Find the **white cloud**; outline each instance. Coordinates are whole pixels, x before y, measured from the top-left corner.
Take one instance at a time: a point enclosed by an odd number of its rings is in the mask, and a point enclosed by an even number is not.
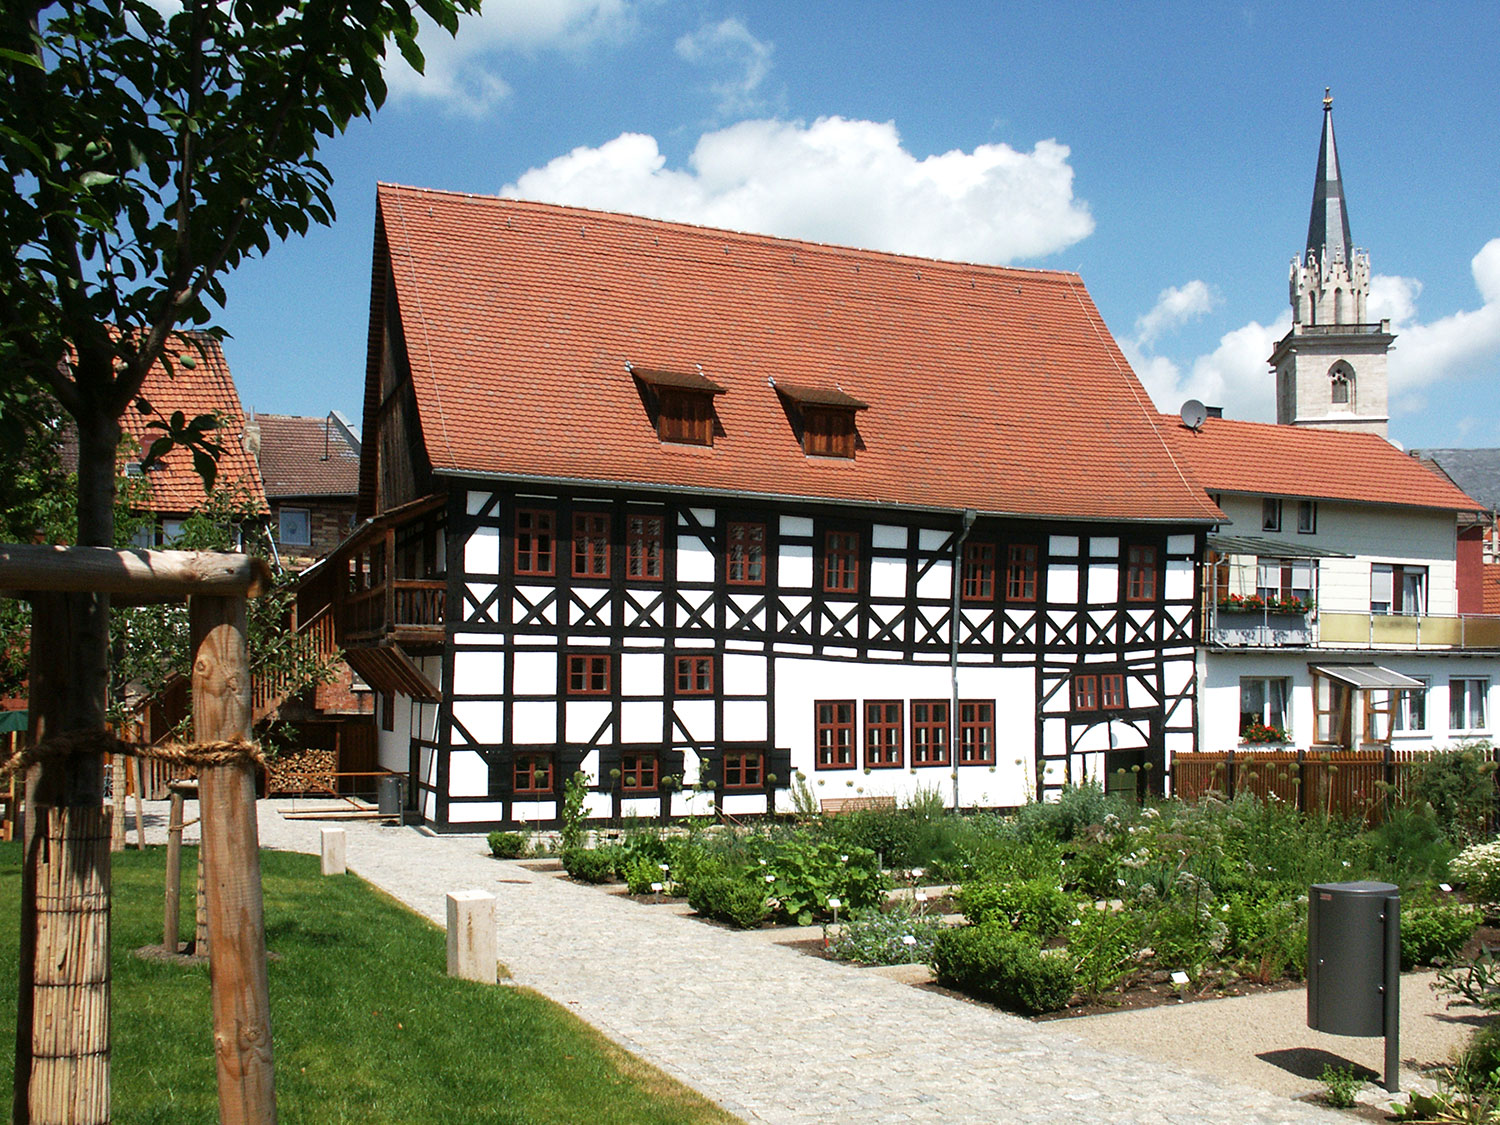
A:
[[[930,256],[993,263],[1045,256],[1090,235],[1095,225],[1085,203],[1075,200],[1068,148],[1053,140],[1039,141],[1028,154],[997,143],[920,158],[904,149],[894,124],[825,117],[808,124],[770,119],[745,121],[701,136],[684,169],[668,168],[654,137],[627,133],[595,148],[582,147],[523,174],[501,194],[647,215],[721,227]]]
[[[717,99],[719,112],[726,116],[751,112],[761,105],[759,90],[770,72],[773,44],[756,38],[739,19],[729,18],[680,37],[674,46],[677,55],[689,63],[722,72],[728,72],[728,77],[712,83],[710,88]]]
[[[1275,420],[1275,385],[1266,361],[1276,343],[1290,326],[1290,312],[1284,319],[1266,326],[1254,321],[1223,335],[1214,351],[1190,361],[1185,368],[1165,356],[1151,354],[1139,341],[1121,340],[1122,349],[1159,410],[1174,413],[1186,399],[1195,398],[1211,406],[1222,406],[1227,417],[1267,421]]]
[[[1478,309],[1461,311],[1425,324],[1418,321],[1418,301],[1423,287],[1417,279],[1388,275],[1372,276],[1368,315],[1372,320],[1389,319],[1398,338],[1388,358],[1390,405],[1395,416],[1419,413],[1429,401],[1424,389],[1442,381],[1470,376],[1500,366],[1500,237],[1489,241],[1472,260],[1471,269],[1482,304]],[[1172,315],[1183,308],[1202,315],[1190,292],[1203,283],[1196,281],[1164,292],[1154,308],[1137,321],[1137,339],[1120,341],[1123,350],[1161,411],[1175,410],[1191,396],[1211,405],[1223,405],[1227,416],[1271,422],[1275,417],[1274,383],[1265,360],[1290,326],[1289,314],[1269,326],[1253,322],[1224,335],[1215,351],[1182,364],[1153,352],[1151,345],[1160,328],[1175,323]]]
[[[1169,287],[1159,295],[1156,305],[1136,322],[1137,342],[1143,347],[1151,344],[1162,331],[1170,330],[1208,313],[1220,303],[1220,299],[1206,283],[1200,280],[1194,280],[1181,287]]]
[[[418,76],[393,50],[385,75],[392,97],[417,97],[442,102],[449,110],[480,115],[510,94],[510,87],[499,72],[500,56],[507,53],[526,53],[544,50],[580,51],[599,43],[621,40],[633,27],[634,13],[630,0],[486,0],[481,15],[462,19],[457,37],[451,37],[422,15],[418,42],[426,61],[425,72]]]

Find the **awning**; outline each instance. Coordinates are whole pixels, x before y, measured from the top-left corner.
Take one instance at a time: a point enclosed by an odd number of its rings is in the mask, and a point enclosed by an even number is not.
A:
[[[430,703],[441,703],[441,694],[398,643],[386,643],[376,647],[352,647],[344,649],[344,659],[365,682],[378,692],[405,695],[419,702]]]
[[[868,409],[868,404],[839,388],[816,387],[794,384],[779,380],[772,383],[777,392],[800,405],[829,407],[859,411]]]
[[[1206,539],[1206,547],[1223,555],[1252,555],[1269,558],[1343,558],[1354,557],[1348,553],[1320,548],[1302,543],[1295,543],[1252,536],[1235,536],[1211,534]]]
[[[28,729],[28,712],[24,710],[7,711],[0,711],[0,734],[24,732]]]
[[[1372,664],[1346,664],[1342,665],[1309,665],[1312,672],[1337,680],[1359,690],[1395,690],[1420,689],[1425,687],[1423,682],[1392,670]]]
[[[725,394],[727,389],[720,384],[704,375],[700,369],[695,372],[677,372],[645,369],[627,365],[628,370],[636,378],[654,388],[665,387],[699,392],[714,395]]]

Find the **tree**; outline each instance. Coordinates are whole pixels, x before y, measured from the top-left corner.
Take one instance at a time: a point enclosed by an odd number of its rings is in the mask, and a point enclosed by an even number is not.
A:
[[[477,11],[477,0],[189,0],[167,16],[150,0],[9,0],[0,7],[0,153],[9,176],[0,177],[0,426],[11,426],[45,390],[73,418],[78,429],[77,543],[109,547],[113,541],[113,495],[120,414],[137,401],[143,377],[154,362],[194,364],[183,326],[209,326],[212,305],[223,306],[223,276],[248,255],[265,253],[273,241],[333,221],[329,172],[317,159],[318,146],[384,102],[382,67],[389,41],[418,69],[417,10],[452,34],[461,13]],[[109,653],[108,598],[95,594],[48,600],[66,638],[70,683],[37,711],[48,731],[95,730],[104,725]],[[35,805],[99,809],[104,779],[98,756],[79,752],[37,768],[32,784]],[[165,437],[191,447],[206,475],[213,455],[207,430],[174,416]],[[17,1094],[17,1120],[26,1120],[24,1094]]]

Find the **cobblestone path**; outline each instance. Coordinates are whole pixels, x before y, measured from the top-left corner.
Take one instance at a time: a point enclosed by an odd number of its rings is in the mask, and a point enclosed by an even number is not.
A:
[[[431,837],[413,830],[358,822],[347,824],[349,868],[442,926],[447,891],[478,888],[497,895],[499,957],[518,981],[563,1004],[616,1041],[751,1122],[1071,1122],[1212,1123],[1331,1122],[1331,1112],[1137,1057],[1092,1048],[1057,1024],[1040,1025],[695,920],[676,907],[645,905],[512,862],[493,861],[480,837]],[[283,820],[276,802],[261,802],[262,846],[317,853],[321,822]]]

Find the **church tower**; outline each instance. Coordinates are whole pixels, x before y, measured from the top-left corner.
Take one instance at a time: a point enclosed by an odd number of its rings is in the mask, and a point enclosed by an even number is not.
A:
[[[1322,135],[1305,254],[1291,260],[1290,297],[1293,313],[1292,329],[1277,345],[1269,360],[1277,379],[1277,422],[1283,424],[1387,434],[1387,353],[1393,338],[1388,320],[1369,324],[1367,306],[1370,288],[1369,255],[1353,246],[1334,136],[1331,97],[1325,89]]]

